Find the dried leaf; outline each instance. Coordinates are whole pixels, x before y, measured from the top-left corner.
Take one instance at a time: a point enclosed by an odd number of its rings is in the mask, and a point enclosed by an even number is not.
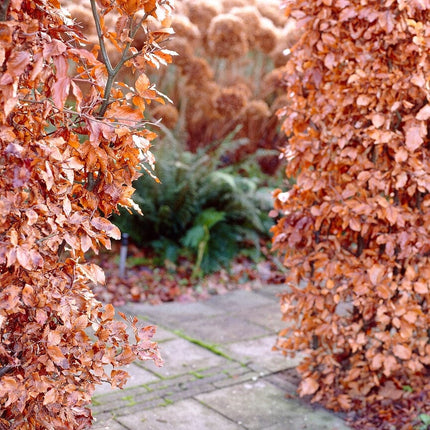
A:
[[[120,240],[121,238],[121,233],[118,227],[111,223],[111,222],[104,218],[98,217],[93,217],[91,220],[91,225],[95,227],[97,229],[104,232],[114,239],[116,240]]]
[[[315,379],[311,377],[306,377],[308,378],[303,379],[300,384],[299,387],[299,392],[301,396],[310,395],[314,394],[319,388],[319,384],[318,383]]]
[[[401,344],[397,344],[393,346],[393,352],[395,356],[403,360],[408,360],[411,358],[412,354],[412,352],[409,346],[406,346]]]

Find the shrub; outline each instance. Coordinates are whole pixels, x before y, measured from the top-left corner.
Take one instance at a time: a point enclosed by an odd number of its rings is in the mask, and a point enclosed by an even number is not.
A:
[[[91,0],[94,18],[99,30],[102,62],[90,52],[81,48],[83,37],[54,0],[2,1],[0,12],[2,74],[0,80],[0,334],[0,427],[11,429],[85,429],[91,424],[92,418],[88,406],[96,385],[108,380],[114,388],[123,386],[129,375],[117,368],[136,359],[160,361],[156,344],[150,341],[154,327],[137,327],[137,318],[123,323],[114,319],[115,311],[112,305],[101,306],[90,290],[91,283],[104,283],[104,275],[100,267],[85,262],[85,253],[91,249],[96,253],[100,245],[110,248],[110,238],[119,239],[119,229],[106,219],[120,206],[133,206],[131,182],[139,176],[139,163],[152,160],[147,148],[154,134],[146,128],[142,112],[146,103],[158,97],[142,70],[159,56],[165,61],[168,56],[160,47],[162,33],[146,32],[150,39],[142,52],[131,50],[128,40],[139,27],[147,28],[149,18],[162,19],[170,13],[169,1],[145,1],[143,15],[137,20],[136,11],[123,2],[97,2],[108,9],[101,9]],[[135,88],[115,84],[116,74],[124,63],[135,69],[138,74]],[[112,67],[104,47],[105,37],[116,39],[122,60]],[[117,28],[121,35],[109,34],[100,19],[114,9],[120,18]],[[126,331],[128,325],[134,334],[135,342],[130,339]],[[114,366],[110,374],[106,374],[106,365]],[[80,88],[83,83],[87,89],[84,95]]]
[[[140,245],[149,244],[168,260],[175,261],[184,247],[190,249],[195,258],[195,266],[194,275],[211,272],[228,263],[250,242],[256,247],[255,258],[258,254],[259,236],[266,236],[271,222],[266,213],[271,204],[270,194],[266,191],[264,198],[262,190],[257,194],[258,179],[239,175],[230,168],[220,168],[219,155],[224,152],[224,147],[241,144],[228,139],[210,156],[202,150],[195,154],[183,149],[167,130],[170,140],[166,137],[154,152],[157,159],[155,172],[161,183],[156,183],[147,177],[140,178],[136,183],[136,200],[145,216],[123,214],[114,218],[114,222]]]
[[[428,121],[430,117],[428,82],[429,71],[427,30],[430,11],[426,2],[346,2],[344,7],[338,2],[285,1],[290,14],[302,21],[304,32],[286,67],[287,105],[283,111],[285,132],[291,137],[283,153],[289,161],[285,172],[297,180],[290,192],[275,191],[276,207],[282,216],[274,230],[274,245],[285,257],[291,291],[282,296],[282,316],[290,326],[280,333],[278,348],[289,353],[303,350],[307,353],[298,368],[302,378],[298,392],[337,410],[361,410],[363,420],[355,419],[356,428],[411,428],[418,413],[428,411],[430,350],[429,277],[430,272],[428,214],[430,198]]]

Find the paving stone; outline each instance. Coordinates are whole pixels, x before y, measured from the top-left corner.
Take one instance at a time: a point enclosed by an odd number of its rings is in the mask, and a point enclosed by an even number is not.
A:
[[[284,292],[289,291],[289,288],[284,284],[270,284],[258,288],[253,291],[259,294],[272,299],[278,303],[279,303],[279,298],[276,294],[281,294]]]
[[[127,428],[123,426],[113,419],[112,418],[104,419],[97,419],[96,417],[96,422],[92,425],[91,430],[127,430]]]
[[[151,320],[156,325],[160,325],[167,328],[177,329],[177,322],[187,321],[199,318],[213,316],[222,314],[223,310],[220,308],[216,308],[209,306],[205,302],[185,303],[172,302],[154,306],[148,308],[148,305],[144,305],[145,307],[140,311],[138,304],[134,304],[133,309],[136,313],[136,315],[143,315]]]
[[[242,310],[272,304],[274,300],[251,291],[241,290],[236,290],[227,294],[214,296],[205,302],[206,305],[216,310],[222,309],[225,312],[233,313]]]
[[[160,378],[148,371],[144,369],[133,363],[122,368],[122,369],[128,372],[130,376],[128,381],[123,389],[150,383],[158,381]],[[94,396],[99,396],[108,393],[114,392],[109,383],[104,383],[97,387],[95,391]]]
[[[152,383],[147,386],[150,391],[157,391],[161,389],[163,389],[171,385],[183,385],[187,383],[196,379],[196,376],[192,374],[184,374],[184,375],[177,377],[169,379],[163,379],[158,382],[154,383]]]
[[[164,377],[171,377],[183,374],[200,369],[221,365],[230,362],[226,359],[213,353],[206,349],[180,338],[173,340],[164,342],[159,345],[160,351],[165,362],[163,367],[158,368],[151,362],[145,365],[145,368]]]
[[[288,325],[281,319],[282,317],[280,306],[277,302],[272,304],[258,307],[245,310],[240,312],[237,316],[242,318],[253,323],[264,327],[268,330],[273,333],[277,333]]]
[[[271,331],[261,326],[234,315],[210,317],[210,319],[200,319],[184,322],[180,324],[180,328],[186,335],[208,343],[220,345],[245,339],[251,339],[269,334]]]
[[[152,340],[158,343],[168,341],[166,340],[171,340],[179,338],[175,334],[155,324],[157,328],[154,336]]]
[[[141,429],[155,430],[239,430],[243,428],[196,401],[192,399],[187,399],[168,406],[145,411],[138,412],[132,416],[119,417],[118,421],[126,426],[131,430],[143,430]]]
[[[164,397],[167,401],[175,402],[193,397],[200,394],[210,392],[214,390],[214,386],[211,384],[200,384],[202,385],[192,387],[192,388],[182,391],[180,391]]]
[[[279,351],[271,351],[277,337],[272,335],[252,340],[247,340],[240,342],[230,343],[219,348],[221,350],[234,359],[246,364],[248,362],[253,362],[266,369],[272,372],[276,372],[285,369],[295,367],[301,362],[301,357],[298,353],[295,358],[290,358],[286,357]]]
[[[213,383],[214,387],[221,388],[225,387],[242,383],[248,381],[252,380],[256,380],[260,377],[259,376],[256,372],[247,372],[247,373],[237,376],[232,376],[222,380]]]
[[[348,428],[345,423],[334,415],[324,410],[315,411],[295,400],[285,398],[284,391],[262,380],[252,381],[196,396],[196,399],[233,421],[242,425],[249,430],[258,430],[267,429],[282,424],[279,428],[291,430],[311,429],[344,430]]]
[[[118,421],[120,417],[132,416],[147,410],[165,406],[166,402],[164,398],[154,398],[137,403],[133,405],[124,406],[119,409],[114,410],[115,416]]]

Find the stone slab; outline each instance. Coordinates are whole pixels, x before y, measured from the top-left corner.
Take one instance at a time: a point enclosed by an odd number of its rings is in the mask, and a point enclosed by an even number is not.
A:
[[[188,336],[192,337],[210,344],[222,345],[228,343],[246,339],[251,339],[264,336],[270,334],[270,330],[241,318],[234,315],[224,315],[203,319],[199,319],[182,323],[177,326]]]
[[[272,347],[275,345],[276,339],[276,335],[271,335],[255,339],[232,343],[221,346],[219,349],[224,352],[228,356],[245,364],[250,363],[254,363],[263,369],[271,372],[275,372],[297,366],[301,362],[301,357],[298,353],[295,358],[290,358],[285,356],[279,351],[272,351]]]
[[[112,418],[105,420],[101,420],[99,421],[96,417],[95,423],[91,426],[91,430],[127,430],[127,428],[123,426]]]
[[[324,410],[316,411],[296,400],[285,398],[284,391],[265,381],[259,380],[253,382],[248,382],[196,396],[196,399],[219,413],[249,430],[276,429],[300,430],[305,429],[313,430],[317,429],[326,430],[344,430],[348,429],[345,423],[334,415]],[[283,427],[274,427],[279,425]]]
[[[282,319],[281,309],[279,303],[274,303],[269,305],[261,306],[254,308],[248,309],[237,314],[237,316],[242,318],[248,321],[266,328],[268,330],[273,333],[278,333],[282,329],[286,327],[287,325]]]
[[[277,295],[291,290],[284,284],[272,284],[268,285],[262,286],[254,290],[257,293],[264,296],[272,299],[279,303],[279,297],[277,297]]]
[[[151,362],[144,364],[146,369],[159,375],[165,378],[170,378],[184,374],[193,371],[221,365],[230,361],[218,355],[216,355],[209,350],[189,342],[181,338],[168,341],[159,344],[159,348],[164,361],[164,366],[160,368],[157,367]]]
[[[128,312],[139,317],[143,317],[147,320],[151,321],[153,324],[163,326],[167,328],[177,328],[177,323],[183,321],[187,321],[199,318],[213,316],[222,314],[223,310],[206,305],[206,302],[184,303],[171,302],[158,305],[153,305],[153,306],[135,303],[127,305]]]
[[[141,429],[155,430],[239,430],[243,428],[207,407],[192,399],[187,399],[168,406],[153,409],[136,413],[131,416],[126,416],[118,418],[119,422],[123,424],[130,430],[143,430]]]
[[[224,312],[233,313],[242,310],[272,304],[275,298],[272,299],[256,293],[252,291],[240,290],[236,290],[226,294],[214,296],[209,299],[204,304],[216,310],[222,309]]]
[[[169,340],[177,339],[178,337],[173,333],[155,324],[156,326],[156,332],[152,340],[158,343],[163,342]]]
[[[146,384],[155,382],[161,379],[154,374],[133,363],[124,367],[121,369],[128,372],[130,376],[126,384],[123,388],[129,388]],[[99,396],[105,394],[114,392],[109,383],[104,383],[98,386],[94,392],[94,396]]]

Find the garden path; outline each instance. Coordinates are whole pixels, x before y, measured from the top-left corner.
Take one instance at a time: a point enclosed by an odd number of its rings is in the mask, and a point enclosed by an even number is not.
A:
[[[165,365],[159,369],[152,363],[132,363],[127,369],[131,376],[124,390],[111,390],[109,386],[101,386],[94,397],[92,409],[96,419],[93,430],[295,430],[345,430],[350,429],[340,417],[319,407],[314,407],[296,397],[297,379],[294,368],[298,359],[288,359],[272,349],[276,339],[276,334],[285,324],[280,319],[279,299],[275,296],[284,286],[269,286],[253,291],[238,290],[222,295],[215,296],[206,301],[183,304],[173,302],[155,306],[132,303],[119,309],[127,315],[135,315],[146,322],[158,325],[156,337]]]

